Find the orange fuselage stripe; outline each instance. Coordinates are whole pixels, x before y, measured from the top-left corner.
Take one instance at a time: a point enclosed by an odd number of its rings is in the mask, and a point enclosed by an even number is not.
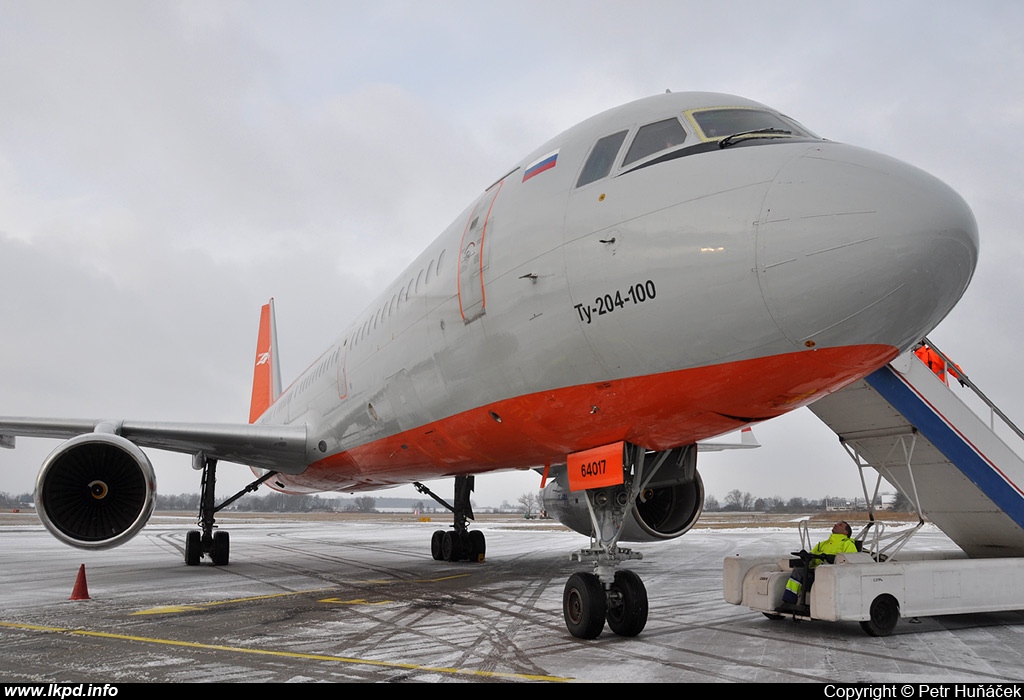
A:
[[[883,345],[863,345],[837,348],[824,348],[604,382],[559,388],[497,401],[330,456],[311,464],[303,474],[280,478],[286,488],[300,490],[359,490],[431,478],[560,463],[570,453],[623,440],[651,449],[663,450],[715,436],[786,413],[834,391],[884,365],[898,354],[894,347]]]

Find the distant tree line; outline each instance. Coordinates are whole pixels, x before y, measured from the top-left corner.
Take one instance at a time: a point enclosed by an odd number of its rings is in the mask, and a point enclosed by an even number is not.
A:
[[[375,512],[376,498],[367,496],[358,497],[348,502],[341,502],[337,499],[323,497],[317,494],[307,495],[286,494],[277,492],[272,492],[260,495],[249,495],[233,503],[230,509],[245,512],[284,512],[293,513],[334,512],[338,511],[370,513]],[[156,510],[186,511],[198,512],[200,495],[191,493],[172,495],[156,495]]]
[[[287,512],[294,513],[343,511],[368,513],[375,512],[376,497],[363,496],[345,501],[316,495],[293,495],[276,492],[270,492],[262,495],[248,495],[235,502],[229,509],[245,512]],[[195,493],[183,493],[179,494],[156,494],[156,509],[167,511],[185,511],[198,513],[200,496]],[[30,492],[15,495],[5,492],[0,492],[0,508],[11,509],[34,503],[34,494]]]
[[[727,493],[721,504],[714,495],[706,495],[703,510],[713,512],[752,512],[775,513],[802,513],[833,508],[840,502],[844,504],[848,503],[847,499],[837,499],[827,496],[819,500],[794,497],[787,500],[777,496],[765,498],[753,496],[749,493],[735,489]],[[897,493],[896,502],[892,508],[894,510],[910,510],[909,500]],[[876,508],[882,506],[880,497],[874,504]],[[864,503],[862,499],[859,504],[863,507]]]
[[[527,517],[532,517],[535,512],[540,513],[543,508],[543,498],[541,492],[526,492],[518,497],[517,502],[520,508]]]
[[[246,496],[232,504],[231,509],[244,512],[280,512],[299,513],[322,512],[348,512],[371,513],[376,512],[377,497],[361,496],[354,499],[341,500],[317,495],[293,495],[276,492],[264,494]],[[735,512],[798,513],[828,509],[837,500],[827,496],[818,500],[799,497],[784,499],[777,496],[765,498],[753,496],[734,488],[721,502],[713,495],[709,494],[705,497],[704,510],[710,512]],[[156,509],[167,511],[199,512],[199,495],[192,493],[156,496]],[[30,492],[15,494],[0,491],[0,509],[13,509],[34,502],[34,494]],[[527,493],[519,497],[518,502],[521,510],[528,514],[539,511],[543,506],[539,494]],[[903,494],[898,492],[892,510],[913,511],[911,503]],[[425,513],[428,506],[419,500],[412,509]]]
[[[14,495],[4,492],[0,492],[0,508],[15,508],[25,504],[31,504],[34,500],[34,495],[30,492]]]

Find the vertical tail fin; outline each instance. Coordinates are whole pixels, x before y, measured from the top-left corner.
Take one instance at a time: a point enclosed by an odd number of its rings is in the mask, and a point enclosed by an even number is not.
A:
[[[759,447],[760,445],[753,433],[751,427],[742,428],[741,435],[741,444],[750,447]]]
[[[276,324],[273,298],[261,308],[261,312],[253,376],[253,382],[249,422],[254,423],[272,404],[280,396],[281,390],[280,368],[276,357],[277,351],[277,341]]]

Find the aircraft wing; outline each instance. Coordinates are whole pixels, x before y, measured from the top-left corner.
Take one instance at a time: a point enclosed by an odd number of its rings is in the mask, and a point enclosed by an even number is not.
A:
[[[761,446],[754,436],[751,428],[748,427],[741,430],[741,439],[739,443],[727,443],[704,441],[697,442],[698,452],[704,452],[719,451],[735,449],[749,449],[756,448]],[[0,431],[2,431],[2,426],[0,426]]]
[[[0,417],[0,447],[14,448],[14,437],[35,437],[65,439],[94,432],[116,433],[139,446],[190,454],[203,453],[205,457],[288,473],[300,473],[307,464],[305,458],[307,431],[304,425],[215,424],[67,419],[18,418]]]

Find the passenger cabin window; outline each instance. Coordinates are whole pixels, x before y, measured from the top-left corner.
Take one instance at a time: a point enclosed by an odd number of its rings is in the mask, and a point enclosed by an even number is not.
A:
[[[646,125],[639,129],[631,145],[623,162],[624,166],[653,154],[681,144],[685,141],[686,133],[677,118],[672,118]]]
[[[608,175],[626,135],[628,131],[622,131],[599,139],[592,150],[582,170],[576,186],[579,187],[600,179]]]
[[[812,136],[808,132],[793,121],[774,113],[758,109],[740,108],[714,108],[716,109],[698,110],[691,113],[692,118],[708,140],[718,139],[739,133],[773,129],[799,136]]]

